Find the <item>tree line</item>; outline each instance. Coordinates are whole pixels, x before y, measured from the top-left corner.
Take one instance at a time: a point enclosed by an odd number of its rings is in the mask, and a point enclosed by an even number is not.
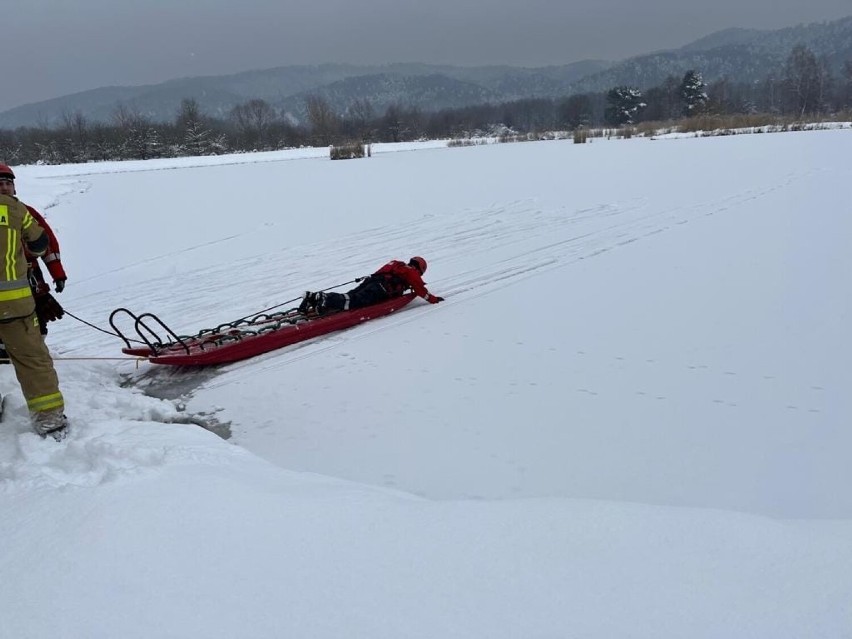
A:
[[[298,123],[259,98],[235,106],[225,118],[217,118],[204,114],[195,98],[184,98],[172,122],[153,122],[131,106],[117,106],[110,123],[92,123],[80,112],[66,115],[59,127],[24,127],[13,130],[0,130],[0,159],[10,164],[49,164],[222,154],[338,144],[355,141],[389,142],[552,131],[670,121],[702,115],[768,114],[798,118],[826,116],[852,110],[852,59],[845,62],[838,77],[832,75],[828,61],[801,45],[793,48],[782,68],[759,83],[735,83],[724,78],[705,85],[699,70],[691,70],[681,77],[669,76],[659,85],[643,91],[631,86],[614,87],[606,92],[572,95],[562,98],[534,98],[498,104],[486,104],[425,113],[416,108],[393,104],[379,114],[367,99],[355,100],[342,114],[335,111],[323,97],[309,96],[306,101],[307,122]]]

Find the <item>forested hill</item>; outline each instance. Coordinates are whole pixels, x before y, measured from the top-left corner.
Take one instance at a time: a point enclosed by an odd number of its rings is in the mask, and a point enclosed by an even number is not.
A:
[[[643,89],[654,86],[671,76],[682,76],[686,70],[697,69],[707,83],[724,78],[732,82],[753,82],[778,72],[794,46],[803,45],[825,60],[836,75],[852,57],[852,16],[837,21],[808,24],[774,31],[727,29],[709,35],[678,49],[656,52],[616,62],[589,60],[564,65],[536,68],[521,68],[506,66],[466,67],[406,63],[372,66],[333,64],[314,66],[288,66],[229,75],[184,78],[147,86],[101,88],[22,106],[0,113],[0,128],[10,129],[22,126],[56,126],[78,113],[90,123],[114,121],[117,109],[128,109],[153,122],[173,121],[184,98],[195,98],[204,113],[217,118],[227,117],[234,107],[254,99],[264,100],[280,114],[298,122],[304,118],[306,100],[311,95],[322,97],[337,114],[344,114],[355,104],[368,105],[376,113],[382,113],[391,105],[428,111],[540,97],[562,97],[574,94],[606,91],[614,86],[627,85]]]
[[[761,81],[771,74],[780,70],[793,48],[799,45],[805,46],[817,56],[826,59],[830,72],[840,74],[845,63],[852,60],[852,16],[832,22],[808,24],[775,31],[731,29],[718,32],[675,50],[658,52],[628,59],[599,72],[590,74],[571,84],[570,93],[603,92],[615,86],[628,85],[643,89],[658,85],[670,76],[681,76],[690,69],[699,70],[705,81],[711,82],[724,78],[734,83]]]

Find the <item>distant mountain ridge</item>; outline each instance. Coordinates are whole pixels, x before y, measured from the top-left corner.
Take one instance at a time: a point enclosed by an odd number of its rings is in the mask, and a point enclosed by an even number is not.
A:
[[[156,121],[172,121],[183,98],[195,98],[207,115],[225,117],[235,105],[257,98],[265,100],[274,106],[291,111],[298,118],[304,111],[304,97],[311,94],[330,96],[338,110],[342,111],[356,99],[367,99],[382,113],[390,101],[405,98],[406,94],[398,91],[403,87],[412,95],[429,96],[424,103],[435,109],[479,103],[485,97],[496,100],[512,99],[561,91],[573,81],[608,67],[612,62],[582,61],[566,65],[529,69],[506,66],[466,67],[412,63],[366,66],[334,64],[292,66],[250,71],[222,76],[203,76],[171,80],[160,84],[129,87],[104,87],[22,106],[0,113],[0,128],[59,124],[65,115],[80,111],[92,122],[109,122],[119,104],[125,105]],[[445,78],[446,92],[443,98],[435,96],[437,76]],[[365,86],[376,86],[386,98],[363,93]],[[423,107],[406,98],[403,105]],[[369,81],[370,77],[384,77],[385,82]]]
[[[694,51],[705,51],[721,47],[729,46],[744,45],[752,41],[756,40],[761,36],[771,32],[764,30],[760,30],[736,28],[729,28],[711,34],[684,46],[679,49],[683,52]]]
[[[356,100],[367,100],[379,114],[392,104],[428,111],[538,97],[561,97],[577,93],[605,91],[620,84],[644,89],[657,85],[670,75],[680,76],[691,68],[699,71],[707,83],[725,77],[736,82],[762,80],[770,73],[780,69],[793,46],[802,43],[818,55],[825,55],[837,73],[845,60],[852,59],[852,16],[835,21],[802,25],[774,31],[733,28],[715,32],[678,49],[651,53],[617,62],[592,60],[538,68],[523,68],[507,66],[462,67],[413,63],[378,65],[324,64],[280,67],[220,76],[202,76],[177,79],[153,85],[129,87],[104,87],[17,107],[0,113],[0,128],[59,125],[65,116],[80,112],[91,122],[110,122],[119,105],[126,106],[155,121],[173,121],[183,98],[195,98],[205,113],[222,119],[236,105],[258,97],[298,122],[305,117],[305,98],[311,94],[322,97],[341,114]]]
[[[612,87],[625,84],[644,89],[660,84],[670,75],[679,76],[691,69],[698,70],[708,83],[725,77],[736,82],[752,82],[763,79],[772,72],[779,72],[793,47],[801,44],[809,48],[816,56],[826,56],[834,73],[838,73],[846,60],[852,59],[852,16],[835,21],[803,25],[772,31],[729,29],[717,32],[678,49],[634,57],[614,65],[600,72],[588,75],[570,86],[570,93],[605,91]]]

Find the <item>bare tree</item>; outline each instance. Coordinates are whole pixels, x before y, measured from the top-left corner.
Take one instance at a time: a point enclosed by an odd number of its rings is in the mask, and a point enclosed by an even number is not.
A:
[[[194,98],[184,98],[181,102],[176,119],[176,125],[179,129],[184,130],[202,121],[202,115],[198,101]]]
[[[592,108],[591,101],[588,95],[582,94],[570,96],[560,103],[558,108],[560,121],[571,130],[590,125],[592,114]]]
[[[680,92],[680,83],[676,76],[669,75],[660,85],[648,89],[643,96],[647,105],[642,112],[642,121],[666,121],[679,118],[682,110]]]
[[[785,64],[784,73],[784,82],[787,93],[787,104],[789,109],[800,117],[821,112],[824,106],[830,78],[825,61],[820,62],[811,50],[802,45],[797,45],[792,50]]]
[[[339,119],[325,99],[320,96],[312,95],[307,97],[306,102],[306,107],[308,119],[314,135],[321,144],[328,145],[332,143],[339,129]]]
[[[88,133],[88,123],[87,119],[79,109],[72,114],[66,113],[63,114],[63,126],[65,130],[79,139],[85,139]]]
[[[380,133],[383,139],[395,142],[401,141],[401,136],[403,127],[402,114],[402,110],[397,104],[392,104],[387,107],[384,115],[381,119],[380,124]]]
[[[114,123],[119,129],[126,130],[133,128],[137,128],[141,125],[147,124],[146,119],[141,114],[137,108],[121,103],[120,103],[113,112],[112,117]]]
[[[364,98],[352,102],[347,111],[347,115],[350,123],[357,137],[363,140],[368,140],[372,138],[372,134],[370,124],[375,118],[375,111],[371,103],[368,99]]]
[[[707,102],[707,111],[713,114],[720,115],[728,114],[735,111],[734,99],[732,93],[732,86],[728,79],[724,77],[708,85],[707,90],[708,99]]]
[[[843,87],[841,92],[840,90],[840,107],[844,109],[852,109],[852,60],[846,60],[843,69]]]
[[[9,164],[18,164],[22,155],[22,144],[16,138],[13,132],[5,130],[0,130],[0,161]]]
[[[90,129],[92,159],[103,161],[118,159],[120,158],[120,151],[121,141],[118,136],[116,128],[100,123],[96,123]]]
[[[88,121],[81,111],[78,110],[73,113],[64,112],[62,118],[62,126],[59,134],[64,136],[67,156],[63,161],[78,162],[85,162],[91,159],[90,140],[90,134]]]
[[[263,99],[253,99],[233,108],[230,115],[240,133],[254,143],[256,149],[263,149],[267,143],[268,131],[275,119],[275,110]]]

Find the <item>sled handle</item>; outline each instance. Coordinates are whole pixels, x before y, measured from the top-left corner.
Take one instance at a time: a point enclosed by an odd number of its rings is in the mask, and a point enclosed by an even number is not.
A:
[[[124,313],[130,316],[135,322],[138,321],[137,316],[127,309],[122,307],[116,309],[110,314],[108,322],[118,337],[120,337],[124,342],[127,348],[132,348],[131,341],[117,326],[114,320],[116,315],[120,313]]]
[[[143,313],[137,317],[135,327],[137,332],[155,354],[164,346],[171,346],[175,344],[180,344],[188,355],[190,350],[184,341],[176,334],[161,320],[155,315],[151,313]],[[146,318],[153,320],[167,333],[175,340],[171,344],[164,345],[158,334],[143,321]],[[152,343],[142,332],[143,327],[156,340],[156,344]]]

